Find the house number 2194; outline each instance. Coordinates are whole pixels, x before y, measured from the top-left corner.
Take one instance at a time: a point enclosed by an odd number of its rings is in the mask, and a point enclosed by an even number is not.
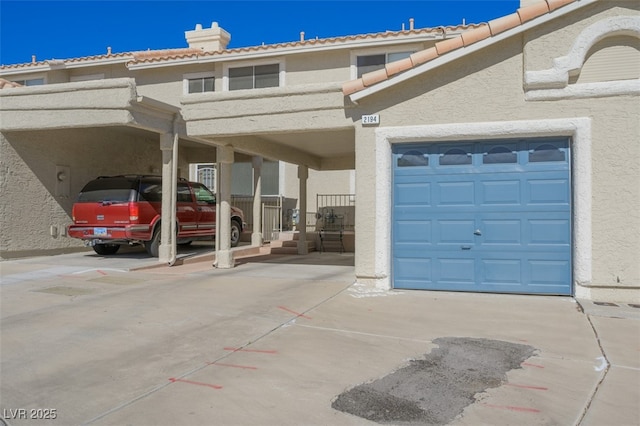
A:
[[[362,115],[362,124],[364,125],[368,125],[379,124],[380,122],[380,118],[378,114],[374,114],[376,115]]]

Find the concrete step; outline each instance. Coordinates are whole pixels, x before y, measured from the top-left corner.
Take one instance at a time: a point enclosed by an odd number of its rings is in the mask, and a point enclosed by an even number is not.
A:
[[[284,241],[280,240],[278,241],[273,241],[270,243],[271,249],[271,254],[298,254],[298,241],[288,240]],[[307,248],[308,252],[316,251],[316,246],[315,241],[307,241]]]

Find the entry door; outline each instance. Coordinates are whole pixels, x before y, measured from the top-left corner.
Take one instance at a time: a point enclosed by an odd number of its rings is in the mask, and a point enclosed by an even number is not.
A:
[[[571,194],[569,141],[565,138],[436,144],[404,144],[395,146],[393,151],[392,276],[394,288],[507,293],[571,294]]]

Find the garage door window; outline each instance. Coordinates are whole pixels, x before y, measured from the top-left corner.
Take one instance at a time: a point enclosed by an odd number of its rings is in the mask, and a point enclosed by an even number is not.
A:
[[[465,150],[457,148],[453,148],[446,151],[440,158],[439,164],[451,166],[452,165],[467,165],[472,163],[472,155]]]
[[[517,163],[517,154],[513,151],[507,147],[503,146],[495,146],[483,155],[483,164],[498,164]]]
[[[399,167],[406,167],[429,166],[429,159],[425,154],[420,151],[415,150],[411,150],[403,154],[398,158],[397,165]]]
[[[546,143],[541,145],[530,151],[529,156],[529,162],[563,162],[566,160],[565,153],[557,145]]]

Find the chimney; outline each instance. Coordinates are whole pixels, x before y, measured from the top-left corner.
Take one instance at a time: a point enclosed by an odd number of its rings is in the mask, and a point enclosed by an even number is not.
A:
[[[226,49],[231,37],[229,33],[220,27],[217,22],[213,22],[211,28],[203,29],[201,24],[196,25],[195,30],[187,31],[185,33],[186,40],[190,48],[197,48],[207,52],[221,51]]]

